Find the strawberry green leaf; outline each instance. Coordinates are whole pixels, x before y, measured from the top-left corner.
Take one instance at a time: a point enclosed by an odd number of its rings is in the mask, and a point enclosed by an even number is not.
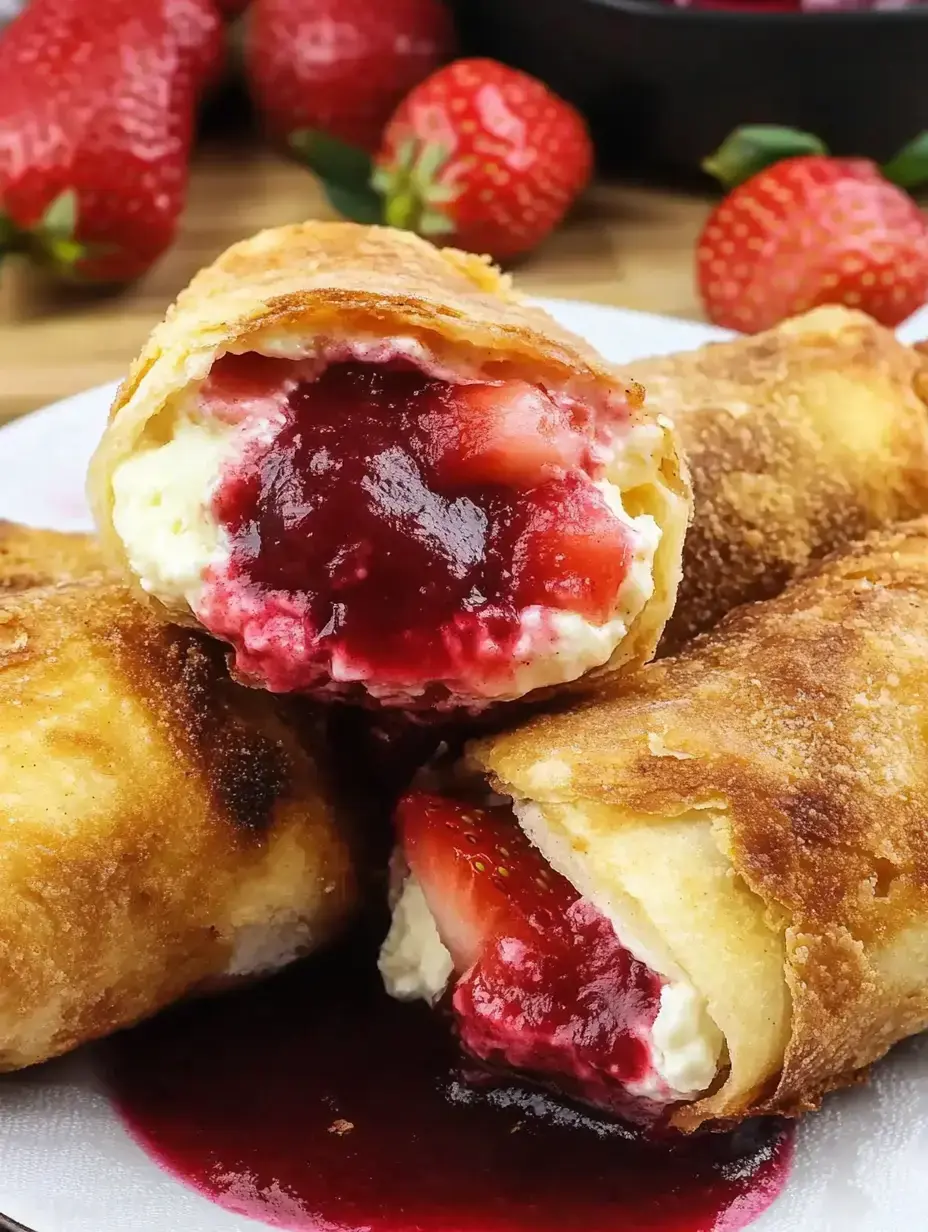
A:
[[[427,198],[430,205],[443,204],[453,201],[459,196],[461,191],[460,187],[449,184],[436,183],[430,186],[427,193]]]
[[[821,140],[812,134],[777,125],[750,125],[736,129],[722,144],[715,153],[702,162],[703,170],[718,180],[727,188],[734,188],[764,169],[784,159],[801,155],[828,154],[827,148]]]
[[[439,143],[430,142],[422,144],[414,165],[414,173],[418,182],[423,186],[431,185],[435,179],[438,173],[447,161],[449,156],[449,150]]]
[[[402,171],[408,172],[412,167],[416,159],[418,150],[418,144],[415,139],[409,137],[402,140],[399,144],[392,159],[392,166],[395,173]]]
[[[368,225],[378,224],[384,222],[384,210],[382,198],[374,191],[366,186],[357,190],[333,182],[323,181],[323,187],[328,201],[339,214],[353,221]]]
[[[55,198],[46,209],[37,229],[46,236],[62,239],[71,239],[75,232],[78,214],[78,201],[76,192],[72,189],[68,189]]]
[[[456,228],[451,212],[442,210],[460,195],[460,185],[441,181],[441,174],[450,157],[450,150],[440,143],[405,140],[397,148],[388,162],[377,166],[371,180],[371,186],[383,199],[383,218],[390,226],[411,230],[429,237],[453,234]]]
[[[912,189],[928,182],[928,131],[923,131],[900,151],[887,163],[882,168],[883,175],[893,183],[904,189]]]
[[[367,190],[371,178],[372,166],[370,156],[364,151],[321,131],[307,129],[294,132],[290,137],[290,145],[326,185],[336,185],[347,191],[356,192]]]
[[[370,180],[370,187],[376,192],[384,196],[391,192],[397,178],[395,171],[391,168],[384,166],[376,166]]]
[[[449,217],[439,211],[431,209],[424,209],[418,217],[417,230],[421,235],[431,237],[450,234],[455,231],[455,225]]]

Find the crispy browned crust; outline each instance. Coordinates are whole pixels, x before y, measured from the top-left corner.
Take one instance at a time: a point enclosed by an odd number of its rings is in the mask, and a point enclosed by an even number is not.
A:
[[[527,358],[540,367],[538,372],[577,378],[595,387],[620,383],[617,371],[583,340],[560,327],[546,312],[526,302],[488,258],[435,246],[405,231],[316,220],[267,230],[232,246],[196,275],[155,330],[117,394],[110,417],[114,419],[160,356],[173,349],[179,337],[193,351],[216,344],[228,349],[249,348],[255,337],[280,325],[297,326],[304,317],[320,330],[328,323],[349,334],[353,323],[366,324],[378,319],[433,341],[496,350],[500,364]],[[623,386],[630,405],[640,405],[644,392],[628,380]]]
[[[80,579],[104,569],[102,557],[95,539],[88,535],[36,529],[0,520],[0,593]]]
[[[134,582],[124,548],[112,525],[112,476],[118,465],[141,446],[170,436],[169,413],[179,394],[205,376],[215,359],[226,351],[260,350],[286,336],[352,338],[362,335],[413,337],[444,364],[479,363],[481,372],[503,378],[516,374],[601,402],[606,397],[623,401],[634,421],[654,419],[642,405],[643,391],[579,338],[560,327],[546,312],[527,303],[487,259],[450,249],[441,249],[407,232],[348,223],[315,221],[267,230],[230,248],[194,278],[154,331],[117,394],[107,430],[90,466],[88,491],[106,557],[117,572]],[[651,483],[639,489],[641,508],[662,520],[663,535],[655,561],[656,590],[606,669],[635,666],[651,658],[675,598],[683,539],[691,507],[690,486],[669,424],[661,419],[662,438]],[[195,624],[185,603],[166,611],[147,595],[160,615]]]
[[[83,582],[0,596],[0,994],[0,1068],[10,1069],[42,1060],[150,1014],[191,990],[221,983],[250,965],[242,953],[264,951],[269,967],[328,940],[354,903],[355,883],[349,841],[325,780],[304,746],[317,735],[270,697],[232,685],[216,648],[193,633],[160,624],[120,586],[97,575]]]
[[[192,378],[205,375],[218,353],[259,347],[262,339],[284,329],[351,336],[353,330],[376,328],[415,337],[443,353],[456,349],[493,352],[503,374],[507,365],[529,362],[537,367],[539,378],[574,379],[584,388],[623,388],[631,407],[641,406],[643,391],[633,382],[622,383],[616,371],[582,340],[560,328],[545,312],[526,303],[487,259],[449,249],[440,249],[407,232],[340,222],[313,221],[264,231],[229,248],[193,278],[156,328],[119,389],[109,417],[113,428],[104,438],[90,470],[89,491],[108,548],[121,563],[121,549],[113,544],[109,479],[117,462],[129,454],[152,416]],[[129,417],[124,414],[147,377],[154,390]]]
[[[639,815],[654,821],[690,815],[695,825],[707,805],[722,812],[719,846],[730,855],[735,872],[766,906],[768,922],[785,937],[785,977],[792,999],[792,1020],[781,1072],[747,1105],[720,1107],[706,1099],[678,1110],[676,1124],[691,1129],[710,1116],[736,1119],[759,1112],[797,1112],[815,1105],[825,1091],[850,1081],[899,1039],[928,1027],[928,568],[928,518],[880,535],[821,565],[769,603],[739,609],[679,655],[648,666],[633,680],[565,715],[539,718],[519,730],[477,745],[476,756],[498,788],[525,800],[602,803],[620,809],[601,818]],[[544,786],[537,768],[553,759],[570,771]],[[590,845],[591,860],[607,833]]]
[[[694,352],[632,364],[628,370],[646,386],[648,403],[674,420],[689,460],[695,496],[695,515],[684,549],[683,576],[674,613],[665,630],[660,652],[669,654],[696,633],[712,626],[736,604],[772,597],[808,563],[871,531],[928,511],[928,377],[924,359],[862,313],[831,307],[814,311],[758,336],[712,345]]]

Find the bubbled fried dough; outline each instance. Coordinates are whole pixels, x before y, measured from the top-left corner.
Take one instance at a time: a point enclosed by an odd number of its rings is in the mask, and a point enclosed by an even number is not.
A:
[[[55,583],[75,581],[105,570],[97,541],[89,535],[38,529],[0,520],[0,593],[16,591]]]
[[[696,633],[709,628],[738,603],[770,598],[812,561],[869,532],[928,511],[928,360],[864,314],[839,307],[825,307],[793,319],[759,335],[630,365],[629,371],[646,386],[648,404],[674,420],[690,464],[695,498],[694,519],[685,542],[682,579],[676,605],[661,642],[661,653],[671,653]]]
[[[228,679],[220,651],[194,633],[163,626],[122,587],[98,576],[82,582],[0,596],[0,1069],[27,1066],[133,1022],[189,992],[272,968],[327,941],[353,906],[355,885],[349,841],[323,773],[306,748],[317,736],[271,697],[238,688]]]
[[[778,1005],[785,984],[788,1008],[782,1049],[748,1080],[735,1064],[721,1088],[675,1112],[674,1122],[684,1128],[766,1112],[792,1113],[813,1106],[825,1091],[850,1081],[898,1040],[928,1025],[928,518],[872,538],[823,563],[772,601],[740,608],[678,655],[644,668],[636,678],[565,715],[549,716],[475,746],[474,757],[498,790],[542,807],[545,841],[571,851],[603,895],[626,883],[626,832],[673,840],[702,830],[730,866],[727,888],[692,879],[692,901],[660,902],[687,946],[686,918],[705,911],[707,894],[720,897],[709,934],[700,941],[706,972],[697,982],[711,1009],[735,989],[735,1015],[721,1025],[729,1045],[744,1013]],[[783,953],[775,971],[730,965],[732,909],[721,900],[736,890],[757,926]],[[667,879],[671,847],[664,845],[665,864],[649,873],[653,887]],[[683,967],[694,976],[696,951],[691,949]]]

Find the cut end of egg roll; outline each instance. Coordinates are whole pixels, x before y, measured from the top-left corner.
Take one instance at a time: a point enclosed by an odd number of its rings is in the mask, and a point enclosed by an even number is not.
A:
[[[928,512],[928,367],[924,358],[862,312],[829,305],[790,320],[763,334],[707,346],[696,351],[632,363],[627,370],[646,386],[648,405],[674,421],[691,468],[696,514],[685,544],[683,575],[676,605],[661,644],[661,653],[671,653],[695,634],[711,627],[737,604],[772,597],[811,562],[874,530]]]
[[[218,648],[194,632],[162,624],[123,587],[97,574],[82,581],[0,595],[0,1006],[0,1070],[30,1065],[135,1022],[188,993],[216,989],[272,971],[329,940],[354,906],[356,891],[351,841],[321,766],[307,749],[321,748],[317,733],[276,699],[231,683]],[[60,543],[23,531],[23,553],[37,573],[58,573]]]
[[[405,708],[473,710],[649,660],[674,602],[690,496],[669,424],[642,406],[642,391],[539,309],[526,303],[487,261],[384,228],[313,222],[266,231],[230,249],[194,279],[159,325],[120,390],[91,469],[89,491],[107,558],[171,620],[202,627],[231,646],[233,670],[240,681],[277,692],[300,692]]]
[[[0,520],[0,594],[63,582],[75,581],[105,571],[103,556],[95,539],[88,535],[38,529]]]
[[[528,1073],[588,1101],[634,1117],[661,1116],[674,1128],[721,1127],[759,1113],[796,1114],[816,1106],[826,1091],[853,1081],[898,1040],[928,1027],[928,748],[928,519],[873,537],[822,563],[774,600],[740,609],[677,656],[656,663],[567,713],[547,716],[472,745],[467,764],[479,784],[405,802],[400,899],[381,964],[395,995],[438,997],[454,971],[453,1006],[463,1044],[484,1061]],[[590,917],[613,948],[600,974],[610,985],[609,1000],[594,979],[596,946],[582,931]],[[535,929],[552,892],[575,914],[567,943],[555,922]],[[637,1068],[623,1069],[622,1037],[639,1043]],[[604,1003],[613,1024],[602,1034]],[[556,959],[567,944],[570,964]]]

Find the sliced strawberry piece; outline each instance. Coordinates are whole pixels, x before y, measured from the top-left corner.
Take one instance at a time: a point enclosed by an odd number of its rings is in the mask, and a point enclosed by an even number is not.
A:
[[[573,476],[546,484],[532,492],[532,513],[510,548],[517,582],[516,594],[519,605],[541,604],[578,613],[594,623],[602,623],[611,616],[619,589],[631,564],[632,546],[628,527],[610,508],[602,492],[582,476]]]
[[[295,360],[268,357],[254,352],[227,354],[220,357],[213,365],[199,392],[200,406],[206,413],[223,422],[237,424],[252,418],[272,415],[284,406],[301,378],[301,365]]]
[[[411,793],[401,801],[398,814],[399,834],[407,862],[420,883],[442,939],[451,953],[458,976],[451,1001],[461,1042],[469,1053],[487,1063],[555,1079],[571,1094],[624,1115],[630,1114],[627,1084],[641,1082],[651,1069],[648,1034],[660,1006],[661,979],[625,949],[608,919],[553,870],[523,834],[508,808],[479,808],[435,795]]]
[[[451,952],[458,974],[473,966],[489,940],[501,933],[523,934],[559,918],[578,896],[570,883],[553,872],[516,823],[509,810],[471,807],[444,797],[415,792],[401,799],[397,815],[399,836],[408,864],[421,886],[443,942]]]
[[[433,444],[434,477],[439,484],[460,487],[493,483],[514,487],[533,486],[581,465],[590,443],[572,424],[569,413],[557,405],[541,388],[522,381],[508,381],[501,384],[475,384],[448,388],[430,415],[427,427]]]

